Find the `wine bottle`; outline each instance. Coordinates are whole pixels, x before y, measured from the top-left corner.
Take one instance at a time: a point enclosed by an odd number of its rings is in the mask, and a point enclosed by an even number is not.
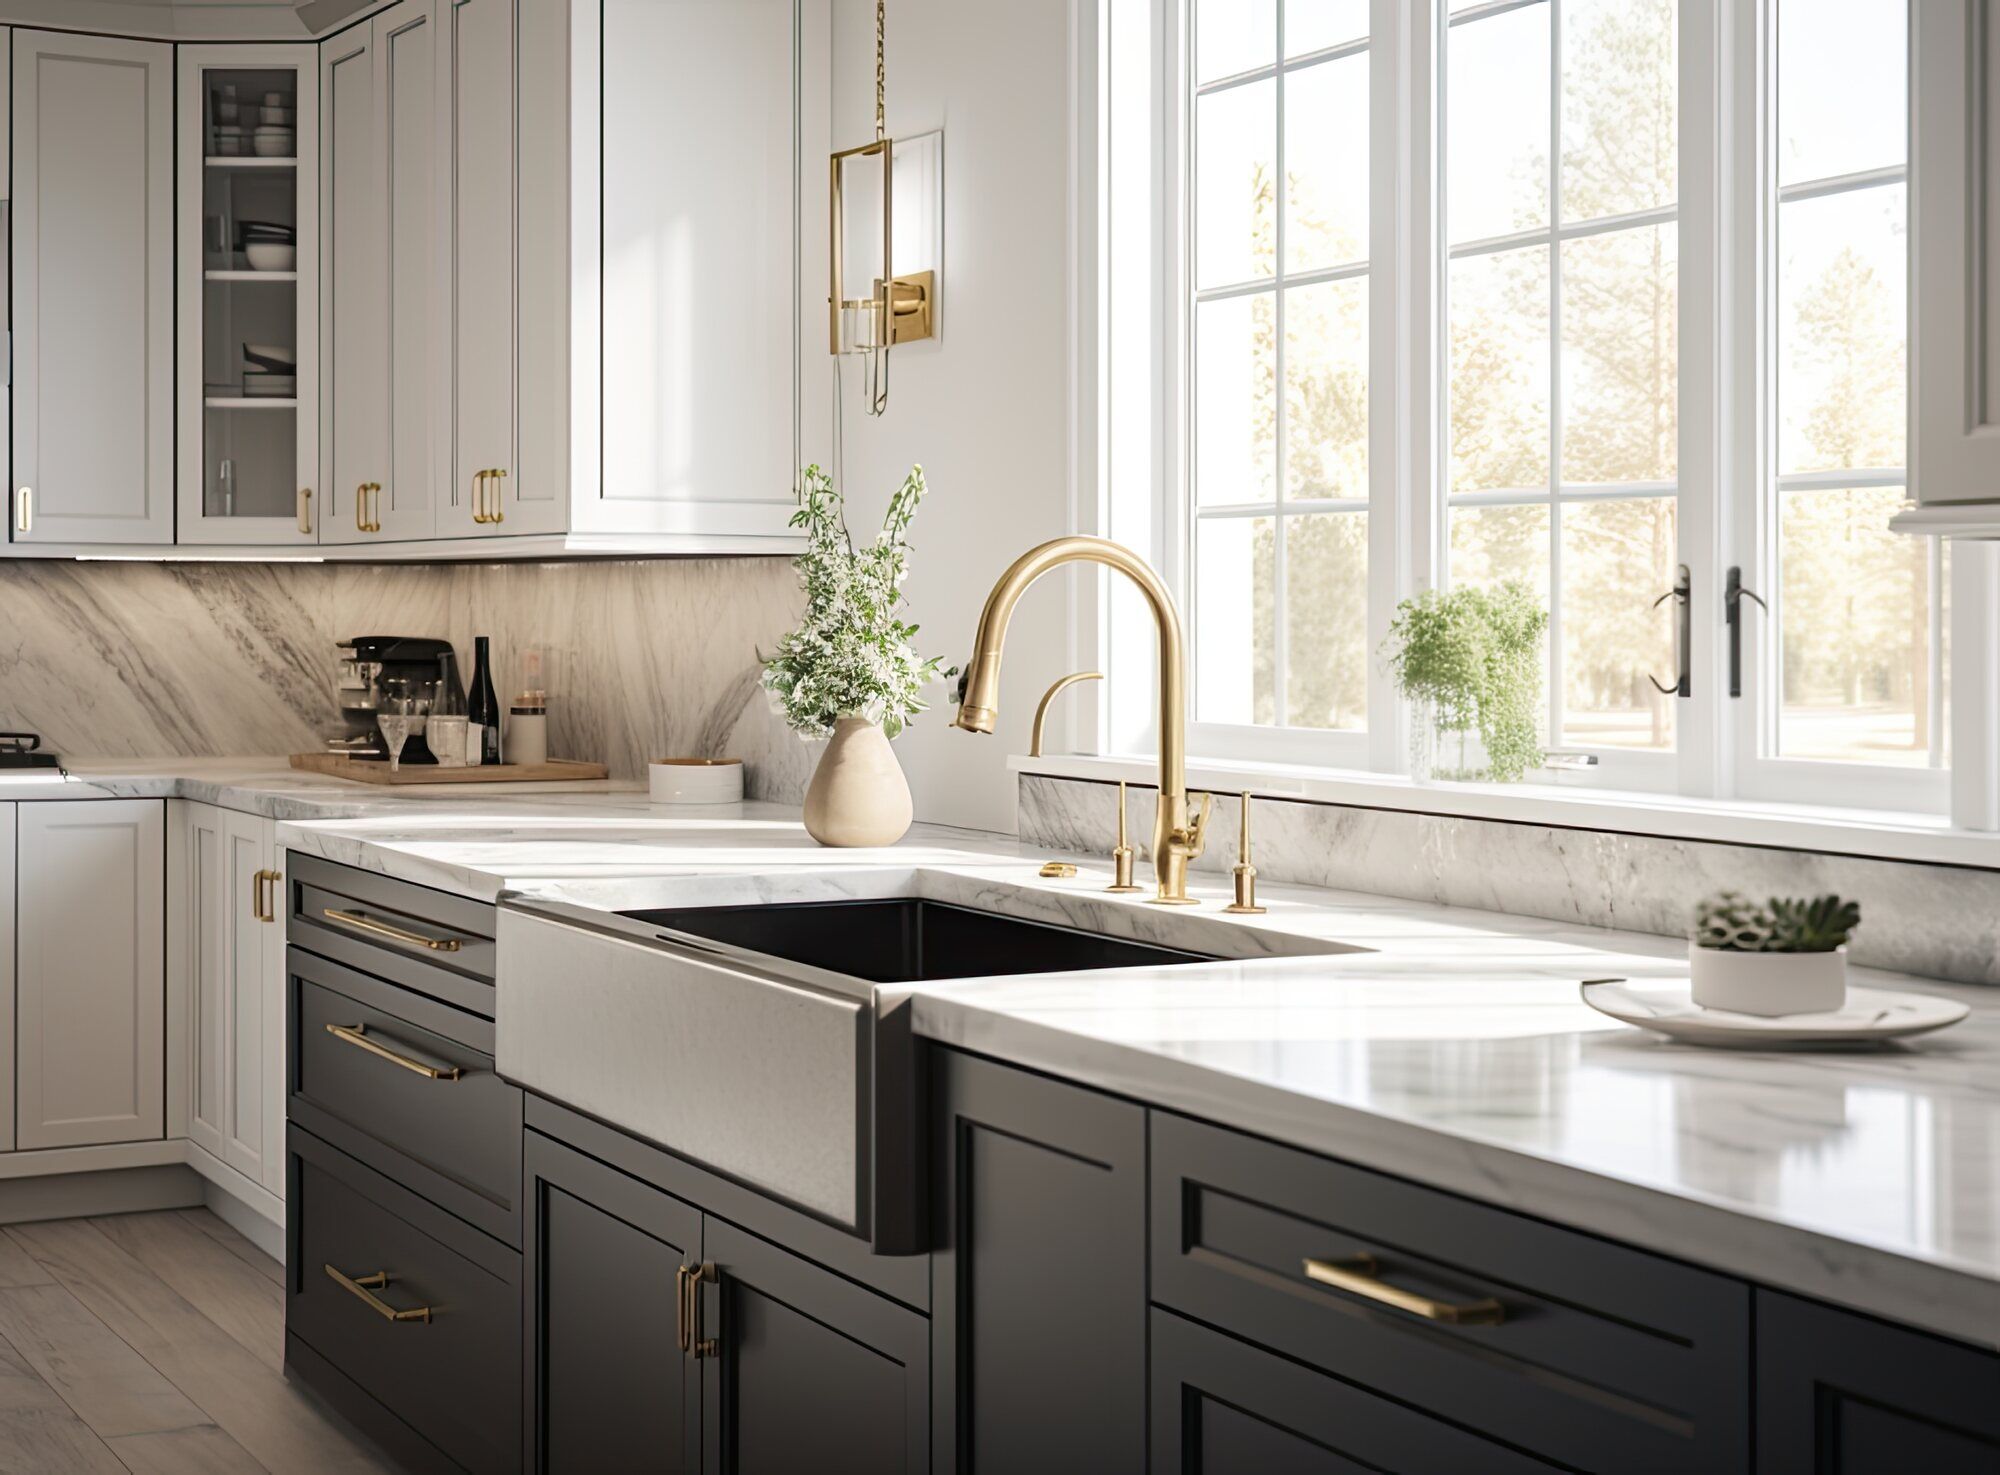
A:
[[[501,735],[501,709],[492,679],[488,637],[480,636],[475,638],[475,664],[468,701],[469,733],[468,750],[476,737],[478,757],[474,761],[482,765],[496,765],[502,762]]]

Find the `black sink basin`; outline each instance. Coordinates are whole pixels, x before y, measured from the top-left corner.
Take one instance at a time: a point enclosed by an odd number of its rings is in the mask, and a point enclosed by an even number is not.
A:
[[[1124,940],[1059,925],[1035,922],[920,897],[828,902],[648,910],[622,914],[656,926],[875,983],[901,983],[1003,975],[1188,964],[1216,960],[1210,955]]]

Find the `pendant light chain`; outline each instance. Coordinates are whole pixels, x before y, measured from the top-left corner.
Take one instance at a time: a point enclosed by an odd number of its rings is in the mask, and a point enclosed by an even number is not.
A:
[[[886,80],[885,57],[885,20],[886,0],[877,0],[876,7],[875,54],[876,64],[875,87],[875,122],[876,138],[878,142],[886,138]]]

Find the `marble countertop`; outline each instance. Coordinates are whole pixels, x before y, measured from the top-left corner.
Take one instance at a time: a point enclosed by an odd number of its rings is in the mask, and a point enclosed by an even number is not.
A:
[[[1314,888],[1267,886],[1265,917],[1225,918],[1226,878],[1198,876],[1192,888],[1210,906],[1167,910],[1103,893],[1103,866],[1062,882],[1035,875],[1044,854],[1003,838],[924,826],[886,850],[824,851],[808,839],[790,808],[750,803],[713,809],[652,806],[638,789],[574,784],[554,792],[373,791],[264,764],[167,764],[81,772],[77,781],[111,792],[173,794],[271,814],[285,846],[482,900],[515,894],[606,909],[895,893],[905,889],[1238,957],[1197,966],[924,984],[903,990],[924,1035],[1717,1269],[2000,1348],[2000,993],[1856,969],[1856,982],[1937,993],[1973,1003],[1970,1019],[1938,1035],[1862,1053],[1734,1053],[1675,1045],[1595,1014],[1577,996],[1582,978],[1685,976],[1684,944],[1668,939]]]

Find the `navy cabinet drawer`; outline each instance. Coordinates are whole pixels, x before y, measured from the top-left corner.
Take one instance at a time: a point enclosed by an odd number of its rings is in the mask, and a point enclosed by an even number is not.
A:
[[[522,1092],[495,1074],[491,1023],[418,994],[347,969],[297,948],[288,956],[291,1042],[288,1114],[310,1130],[491,1235],[519,1248],[523,1117]]]
[[[451,1460],[469,1471],[517,1472],[521,1462],[521,1258],[293,1125],[289,1133],[291,1193],[287,1275],[287,1331]]]
[[[1394,1178],[1157,1111],[1152,1126],[1152,1299],[1515,1448],[1576,1468],[1626,1472],[1748,1469],[1750,1289],[1740,1282]],[[1313,1278],[1310,1260],[1334,1283]]]
[[[1357,1475],[1365,1471],[1477,1472],[1481,1475],[1526,1475],[1558,1468],[1489,1440],[1160,1309],[1151,1312],[1151,1475],[1242,1475],[1252,1471],[1288,1475]]]
[[[293,852],[287,855],[287,942],[490,1019],[494,1014],[495,909],[490,905]]]

